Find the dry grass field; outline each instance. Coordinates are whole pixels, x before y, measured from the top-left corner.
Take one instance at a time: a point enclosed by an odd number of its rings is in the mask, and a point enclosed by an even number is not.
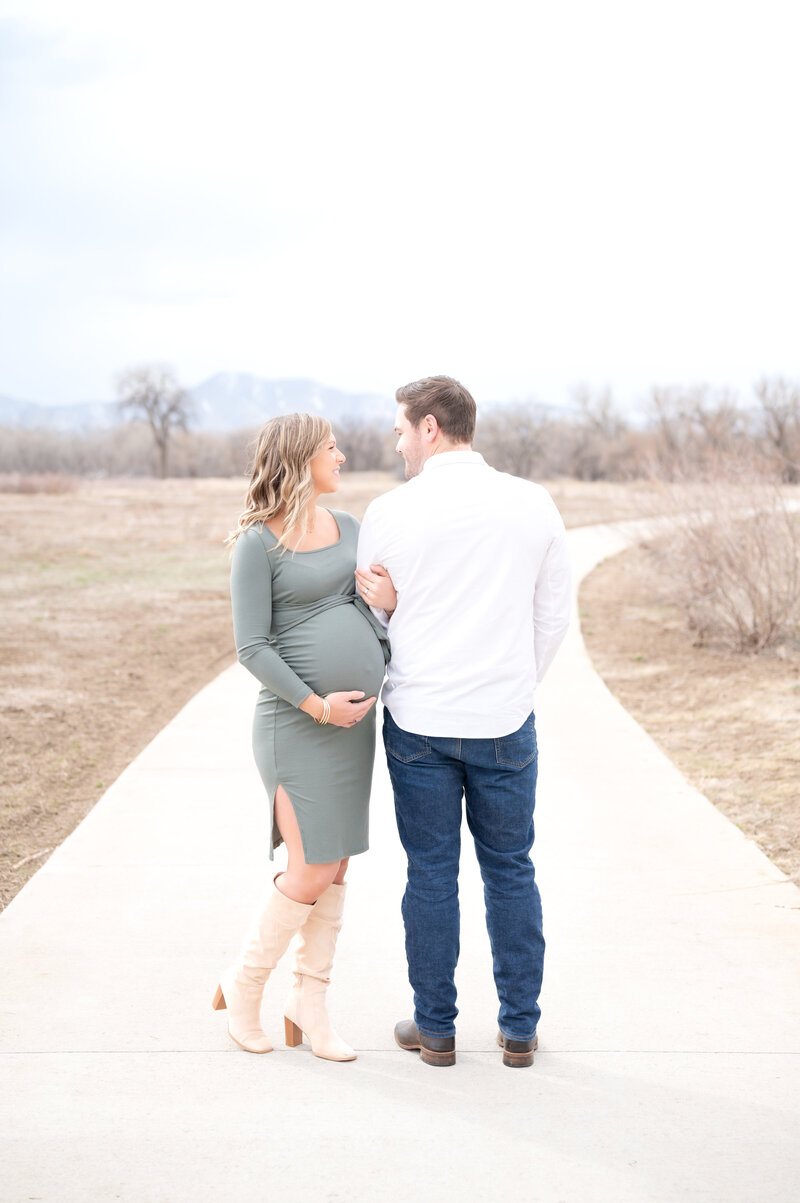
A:
[[[645,728],[684,774],[783,870],[800,885],[800,654],[736,655],[712,646],[694,646],[683,612],[663,600],[669,591],[644,549],[636,548],[608,559],[584,580],[580,595],[581,628],[595,667],[622,704]]]
[[[242,480],[142,480],[74,481],[61,492],[0,492],[0,529],[4,554],[0,584],[4,620],[0,636],[0,902],[4,906],[74,827],[125,766],[192,695],[234,660],[228,598],[228,557],[222,541],[239,514],[246,486]],[[630,675],[642,648],[618,647],[620,597],[630,598],[628,575],[606,576],[605,566],[590,578],[583,604],[590,610],[590,642],[599,667],[614,689]],[[725,782],[738,775],[735,741],[718,742],[708,723],[729,723],[729,713],[704,716],[705,743],[719,748],[719,769],[704,775],[682,756],[696,729],[694,650],[677,638],[669,654],[684,658],[683,693],[675,696],[668,744],[657,729],[652,732],[702,789],[713,776]],[[556,481],[548,485],[569,526],[626,518],[652,511],[652,495],[646,486]],[[327,503],[361,516],[372,497],[399,483],[388,473],[345,474],[339,494]],[[772,669],[733,661],[726,672],[768,672]],[[783,842],[797,850],[796,825]],[[774,700],[763,695],[765,710],[774,709]],[[599,598],[609,619],[601,625]],[[754,771],[776,772],[761,761]]]

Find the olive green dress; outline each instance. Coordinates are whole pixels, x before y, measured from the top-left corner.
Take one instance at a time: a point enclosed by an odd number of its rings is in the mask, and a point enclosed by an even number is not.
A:
[[[321,696],[338,691],[363,691],[366,696],[379,696],[389,649],[383,630],[354,591],[358,522],[346,512],[332,511],[341,535],[335,544],[307,552],[283,550],[266,525],[256,524],[237,537],[232,559],[231,586],[234,632],[238,658],[261,683],[253,724],[253,747],[257,765],[268,794],[272,827],[270,854],[282,840],[273,819],[276,787],[282,784],[292,802],[301,833],[306,863],[330,863],[368,849],[368,809],[375,745],[375,707],[354,727],[320,726],[298,707],[312,692]]]

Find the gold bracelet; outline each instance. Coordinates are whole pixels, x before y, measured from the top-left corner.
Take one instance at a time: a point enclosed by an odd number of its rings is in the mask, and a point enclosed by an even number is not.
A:
[[[331,708],[329,703],[326,698],[322,698],[323,709],[322,716],[318,719],[314,719],[315,723],[321,726],[325,725],[329,722],[331,714]]]

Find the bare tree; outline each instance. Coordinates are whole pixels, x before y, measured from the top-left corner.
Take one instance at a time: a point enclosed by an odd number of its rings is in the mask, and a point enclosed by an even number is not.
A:
[[[751,452],[747,444],[747,417],[733,391],[724,387],[714,390],[701,386],[690,391],[687,399],[686,414],[695,427],[697,444],[705,447],[707,456],[712,458],[730,456],[740,453],[746,459]]]
[[[162,363],[129,368],[120,375],[117,382],[120,409],[125,413],[148,423],[154,439],[158,456],[159,476],[166,477],[168,448],[172,432],[177,429],[187,430],[192,411],[192,404],[188,393],[180,386],[172,369]]]
[[[685,387],[653,387],[647,413],[649,429],[654,439],[655,469],[658,475],[673,480],[708,478],[727,473],[730,464],[736,461],[751,462],[757,456],[750,432],[747,412],[741,408],[737,397],[730,389],[696,385]]]
[[[678,389],[654,385],[645,407],[646,420],[654,436],[654,468],[657,475],[671,479],[685,477],[689,475],[684,447],[686,442],[685,419]]]
[[[341,416],[333,424],[338,444],[347,457],[347,466],[349,471],[365,471],[382,469],[387,458],[387,438],[394,442],[394,436],[389,434],[387,429],[390,419],[378,420],[368,419],[358,416]]]
[[[552,423],[543,409],[534,402],[491,406],[482,412],[478,422],[475,442],[476,449],[485,454],[493,466],[499,470],[530,479],[546,470],[552,439]]]
[[[572,390],[572,401],[580,416],[572,422],[572,446],[569,467],[570,473],[581,480],[617,479],[625,474],[622,462],[628,458],[631,434],[627,422],[617,410],[608,388],[595,392],[586,385],[580,385]]]
[[[763,377],[754,387],[762,409],[765,440],[772,451],[776,453],[781,464],[783,479],[788,483],[797,483],[800,479],[800,384],[779,376],[774,378]]]

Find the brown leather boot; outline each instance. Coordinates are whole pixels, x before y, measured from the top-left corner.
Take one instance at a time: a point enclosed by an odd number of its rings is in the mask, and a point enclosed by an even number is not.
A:
[[[538,1047],[538,1035],[527,1041],[518,1041],[504,1036],[502,1032],[498,1032],[497,1043],[503,1050],[503,1064],[510,1067],[529,1067],[533,1065],[535,1051]]]
[[[394,1030],[394,1037],[398,1046],[408,1051],[419,1051],[420,1059],[427,1064],[437,1066],[450,1066],[456,1063],[455,1036],[443,1037],[435,1037],[420,1033],[414,1020],[399,1021]]]

